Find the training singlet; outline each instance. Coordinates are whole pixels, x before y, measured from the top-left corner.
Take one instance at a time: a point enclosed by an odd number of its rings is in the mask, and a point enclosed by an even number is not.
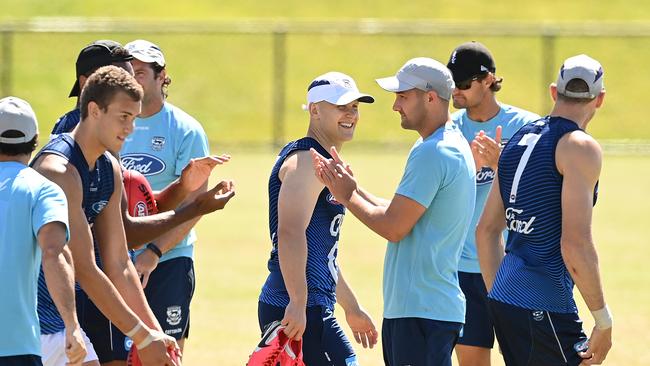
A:
[[[506,245],[506,254],[498,271],[489,297],[502,302],[527,309],[563,313],[576,313],[577,309],[572,292],[574,283],[563,261],[560,244],[562,228],[562,212],[561,201],[563,177],[557,170],[555,156],[558,141],[566,134],[580,129],[577,124],[564,118],[548,116],[523,127],[513,136],[505,147],[500,157],[498,173],[501,197],[503,202],[508,233]],[[594,205],[597,197],[597,184],[594,191]]]
[[[89,225],[93,224],[96,218],[106,205],[114,191],[114,175],[111,161],[107,152],[100,156],[95,163],[95,167],[91,172],[80,147],[69,134],[65,133],[55,137],[37,154],[32,163],[36,161],[43,154],[55,154],[68,160],[77,170],[81,178],[83,189],[83,201],[82,205]],[[52,334],[64,330],[64,324],[47,288],[43,272],[41,266],[38,283],[38,312],[41,329],[41,334]],[[96,262],[100,265],[100,258],[97,246],[95,246],[95,252]],[[76,291],[81,291],[78,285]]]
[[[308,254],[307,258],[306,275],[308,292],[307,306],[325,306],[331,309],[336,301],[336,285],[338,278],[338,266],[336,260],[338,252],[338,245],[339,233],[344,216],[345,210],[344,206],[337,202],[327,188],[323,188],[318,198],[310,221],[306,231]],[[273,306],[286,307],[289,302],[289,296],[284,283],[278,259],[278,198],[282,183],[278,177],[279,170],[286,159],[294,152],[313,148],[326,158],[331,158],[330,154],[313,138],[306,137],[287,144],[281,151],[273,167],[269,181],[269,224],[272,247],[268,263],[269,275],[262,289],[259,301]]]

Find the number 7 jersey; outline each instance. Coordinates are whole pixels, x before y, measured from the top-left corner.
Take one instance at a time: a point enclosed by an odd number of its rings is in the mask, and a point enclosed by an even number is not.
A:
[[[332,309],[336,300],[336,283],[338,279],[338,266],[336,260],[338,252],[338,244],[339,234],[345,211],[344,206],[337,202],[326,187],[320,193],[313,211],[311,219],[306,230],[306,237],[308,253],[307,258],[306,274],[308,295],[307,300],[307,306],[323,306]],[[269,225],[272,248],[268,263],[269,275],[260,294],[259,301],[273,306],[286,307],[289,302],[289,298],[282,275],[278,258],[278,198],[282,183],[278,177],[279,171],[286,158],[296,151],[314,149],[327,158],[331,158],[330,154],[314,139],[306,137],[287,144],[281,151],[273,167],[269,181]]]
[[[560,245],[562,229],[562,186],[563,178],[556,168],[555,152],[559,140],[566,134],[580,129],[576,123],[565,118],[548,116],[524,126],[513,136],[503,150],[499,160],[498,173],[500,192],[505,211],[505,217],[508,234],[506,245],[506,254],[497,273],[495,281],[489,297],[508,304],[532,310],[541,310],[560,313],[578,313],[572,292],[574,284],[562,257]],[[597,194],[597,185],[594,190],[594,205]]]

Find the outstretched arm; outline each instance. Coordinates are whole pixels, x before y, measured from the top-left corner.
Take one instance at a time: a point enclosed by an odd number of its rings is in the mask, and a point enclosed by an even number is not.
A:
[[[360,305],[357,300],[355,295],[345,280],[340,269],[338,270],[338,279],[336,289],[337,302],[341,305],[345,312],[346,319],[353,333],[355,339],[357,343],[362,344],[364,348],[368,347],[373,348],[378,339],[378,333],[372,319]]]
[[[563,175],[562,196],[562,225],[561,248],[564,261],[587,306],[594,316],[596,324],[589,340],[589,349],[581,355],[585,359],[583,365],[600,364],[605,358],[611,346],[612,320],[604,298],[598,262],[598,257],[592,237],[591,228],[594,189],[600,173],[602,162],[602,152],[596,141],[584,132],[577,131],[566,135],[558,143],[556,151],[556,161],[559,172]]]

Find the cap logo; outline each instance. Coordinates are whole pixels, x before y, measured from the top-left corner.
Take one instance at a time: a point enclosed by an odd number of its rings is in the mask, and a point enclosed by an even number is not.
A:
[[[482,65],[480,67],[480,71],[483,72],[488,72],[489,70],[489,69]]]
[[[350,81],[347,79],[343,79],[342,81],[345,87],[349,89],[353,88],[352,87]]]
[[[457,51],[454,51],[451,56],[450,64],[451,62],[451,64],[455,64],[456,60],[456,57]]]
[[[604,73],[602,67],[600,67],[598,71],[597,71],[595,76],[594,81],[595,82],[600,78],[602,77]]]
[[[308,91],[315,87],[325,85],[329,85],[331,84],[330,81],[326,80],[314,80],[308,87]]]

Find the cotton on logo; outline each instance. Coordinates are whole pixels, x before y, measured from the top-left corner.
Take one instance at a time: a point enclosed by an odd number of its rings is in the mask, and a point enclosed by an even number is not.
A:
[[[508,230],[525,234],[529,234],[535,229],[531,227],[533,223],[537,216],[532,216],[529,220],[522,220],[516,219],[516,216],[522,214],[524,210],[508,207],[505,212]]]

